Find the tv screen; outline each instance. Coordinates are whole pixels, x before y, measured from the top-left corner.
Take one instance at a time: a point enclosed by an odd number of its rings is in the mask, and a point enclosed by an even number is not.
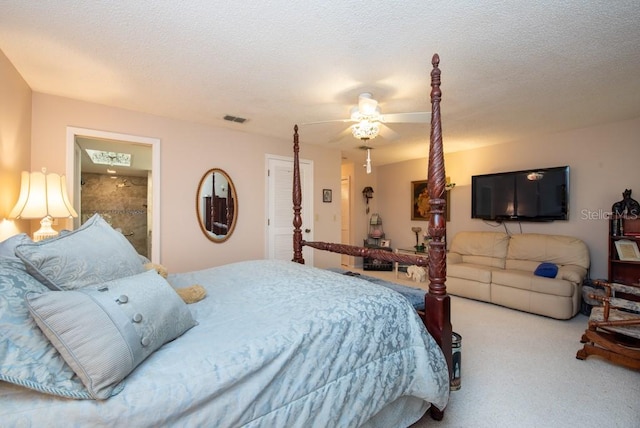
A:
[[[539,221],[568,220],[569,180],[569,166],[541,168],[519,171],[507,172],[472,176],[472,218],[496,221]]]

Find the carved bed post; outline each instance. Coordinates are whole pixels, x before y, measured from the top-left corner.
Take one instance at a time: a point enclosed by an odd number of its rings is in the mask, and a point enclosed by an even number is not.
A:
[[[393,253],[383,250],[335,243],[317,242],[310,242],[302,240],[301,189],[299,166],[298,126],[294,126],[294,175],[293,179],[294,231],[293,237],[294,253],[293,261],[303,263],[302,246],[359,257],[369,257],[379,260],[415,264],[419,266],[428,266],[429,282],[429,290],[425,297],[425,314],[423,320],[429,332],[441,348],[448,365],[450,380],[452,376],[452,327],[450,319],[450,299],[446,291],[446,237],[445,201],[446,181],[442,141],[440,105],[441,100],[439,58],[438,54],[434,54],[432,61],[433,68],[431,74],[431,97],[432,109],[428,172],[428,189],[430,200],[430,217],[428,229],[432,239],[429,245],[428,258]],[[431,406],[432,419],[441,420],[445,411]]]
[[[302,199],[301,192],[301,187],[299,161],[299,145],[298,126],[297,123],[294,127],[293,149],[294,153],[293,193],[292,191],[294,217],[293,222],[294,229],[293,236],[293,246],[294,252],[292,261],[303,264],[305,263],[302,252],[302,234],[301,227],[302,223],[301,210],[301,203]]]
[[[428,188],[431,213],[428,229],[432,239],[429,244],[429,266],[428,270],[429,280],[429,291],[425,297],[425,315],[428,319],[426,324],[429,331],[444,352],[449,367],[450,379],[452,372],[452,328],[450,320],[450,298],[446,292],[446,243],[444,239],[446,235],[445,201],[444,196],[446,183],[441,128],[440,103],[441,99],[439,58],[438,54],[434,54],[432,60],[433,69],[431,73],[431,101],[432,105],[431,128],[428,168]]]

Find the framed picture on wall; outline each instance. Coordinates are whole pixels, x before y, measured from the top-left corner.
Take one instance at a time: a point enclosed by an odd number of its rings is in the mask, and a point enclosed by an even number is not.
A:
[[[430,217],[430,201],[427,188],[427,180],[423,180],[419,181],[411,181],[411,220],[428,221]],[[450,191],[444,191],[446,204],[445,209],[445,215],[446,221],[450,221]]]
[[[332,190],[330,189],[323,189],[323,202],[327,203],[331,203],[332,201]]]

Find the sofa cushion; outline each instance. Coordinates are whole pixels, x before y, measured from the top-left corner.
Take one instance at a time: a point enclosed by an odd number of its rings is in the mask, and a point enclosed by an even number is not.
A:
[[[486,266],[463,263],[459,264],[451,264],[447,266],[447,277],[453,277],[485,283],[489,284],[492,279],[492,269]]]
[[[542,262],[549,262],[558,265],[576,265],[588,269],[590,262],[588,249],[586,245],[582,240],[573,237],[558,235],[534,234],[518,234],[512,235],[508,247],[508,252],[506,258],[509,260],[524,260],[534,262],[536,266]],[[508,270],[515,267],[507,263]],[[534,271],[535,267],[529,271]]]
[[[461,254],[463,262],[500,268],[504,268],[504,265],[509,243],[509,237],[506,233],[500,232],[459,232],[454,237],[451,244],[450,252]]]
[[[510,270],[518,270],[527,272],[533,274],[535,270],[540,264],[540,262],[532,260],[507,259],[505,263],[505,269]]]
[[[566,297],[570,297],[575,294],[576,286],[574,283],[557,278],[547,278],[533,275],[529,272],[514,270],[494,270],[492,277],[492,284],[496,284],[524,290],[540,293]]]

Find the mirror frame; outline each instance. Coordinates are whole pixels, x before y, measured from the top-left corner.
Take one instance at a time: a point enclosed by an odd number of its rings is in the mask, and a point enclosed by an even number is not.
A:
[[[229,175],[223,170],[219,168],[212,168],[203,175],[198,186],[196,196],[196,213],[200,228],[206,237],[211,241],[217,243],[225,242],[232,235],[236,225],[238,217],[238,197],[236,189]],[[220,238],[211,231],[206,229],[204,219],[201,214],[204,212],[202,189],[207,180],[216,173],[221,174],[227,181],[228,187],[229,185],[227,192],[230,192],[233,197],[233,216],[226,235],[224,237]]]

